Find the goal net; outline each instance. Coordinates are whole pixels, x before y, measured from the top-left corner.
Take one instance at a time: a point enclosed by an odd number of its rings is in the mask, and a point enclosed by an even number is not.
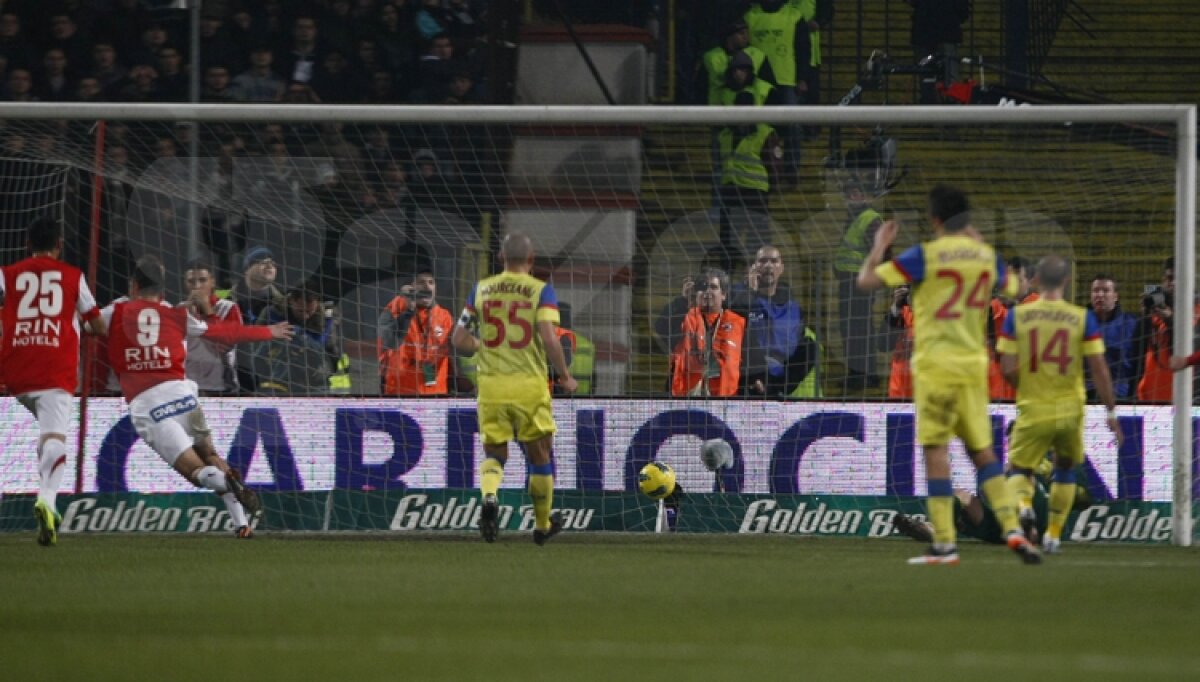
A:
[[[554,284],[560,305],[578,395],[554,398],[556,501],[572,529],[816,534],[895,535],[895,512],[922,514],[925,482],[907,376],[911,342],[904,291],[859,292],[852,284],[879,218],[900,221],[899,250],[932,236],[925,200],[933,184],[952,183],[970,196],[972,225],[1009,261],[1031,265],[1050,252],[1071,259],[1067,300],[1103,311],[1125,442],[1120,447],[1104,427],[1103,406],[1089,406],[1080,486],[1091,505],[1073,515],[1067,534],[1077,540],[1191,541],[1192,449],[1191,385],[1165,368],[1171,332],[1156,328],[1142,299],[1164,285],[1164,264],[1172,257],[1169,303],[1193,300],[1194,198],[1176,192],[1181,181],[1194,188],[1194,133],[1194,112],[1182,107],[1016,108],[547,108],[59,105],[4,107],[0,166],[0,232],[5,263],[23,257],[25,225],[38,214],[59,216],[68,228],[65,259],[90,271],[102,306],[124,293],[131,263],[152,254],[167,265],[166,299],[181,303],[209,297],[234,301],[246,326],[289,321],[297,332],[292,340],[192,344],[191,362],[217,448],[267,500],[262,530],[393,530],[474,529],[480,450],[472,357],[437,355],[476,281],[499,270],[499,239],[513,230],[529,234],[537,251],[533,274]],[[219,502],[179,478],[139,441],[102,365],[81,380],[87,420],[78,423],[76,471],[63,485],[64,531],[225,530]],[[31,528],[28,494],[37,490],[36,425],[14,399],[1,399],[7,454],[0,468],[0,528]],[[503,484],[503,529],[528,529],[533,524],[521,454],[514,446]],[[669,525],[661,505],[638,492],[638,473],[651,460],[671,465],[683,492]],[[991,414],[999,454],[1016,413],[1011,390],[995,376]],[[714,474],[700,461],[701,443],[715,438],[729,444],[733,460]],[[976,489],[970,463],[955,444],[953,485],[968,495]],[[423,327],[411,312],[431,302],[448,313]],[[993,297],[989,340],[1011,301]],[[1175,330],[1189,328],[1191,306],[1174,307]],[[723,310],[715,324],[689,310]],[[738,347],[737,353],[704,353],[704,345]],[[1180,332],[1173,351],[1190,349],[1190,335]],[[1191,115],[1193,128],[1181,140],[1178,123]]]

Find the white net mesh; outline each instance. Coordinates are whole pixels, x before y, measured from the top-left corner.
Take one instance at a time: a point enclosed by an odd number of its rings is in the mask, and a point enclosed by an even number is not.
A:
[[[830,508],[857,515],[867,535],[873,510],[895,510],[925,491],[903,375],[908,345],[892,292],[864,296],[848,285],[869,244],[870,211],[903,222],[899,248],[932,236],[924,218],[926,191],[937,182],[953,183],[972,197],[974,225],[1003,255],[1033,261],[1053,251],[1076,263],[1067,297],[1085,305],[1096,273],[1115,280],[1126,312],[1140,319],[1142,287],[1161,282],[1163,261],[1173,252],[1175,161],[1171,128],[1134,120],[1113,124],[844,126],[833,148],[829,128],[811,130],[798,159],[786,159],[764,193],[732,189],[713,164],[723,127],[739,145],[760,130],[737,121],[716,128],[674,122],[647,108],[642,119],[611,125],[543,121],[537,114],[480,114],[477,124],[407,111],[405,122],[344,119],[315,123],[231,119],[197,124],[133,120],[88,121],[8,120],[5,125],[0,217],[5,261],[20,257],[27,220],[48,211],[68,221],[68,260],[83,264],[93,233],[99,248],[97,292],[102,305],[123,293],[131,261],[151,253],[166,263],[168,300],[187,298],[187,273],[201,263],[214,280],[214,295],[237,302],[247,325],[288,320],[302,330],[295,340],[238,344],[233,358],[222,345],[209,359],[205,406],[217,446],[254,486],[273,491],[267,525],[278,528],[410,528],[473,523],[471,495],[480,458],[473,400],[474,363],[453,353],[431,378],[401,355],[412,328],[396,299],[425,272],[436,285],[435,300],[455,318],[475,281],[495,271],[498,238],[515,229],[530,235],[538,252],[534,274],[553,283],[574,336],[570,366],[583,385],[577,399],[555,402],[558,500],[578,514],[580,527],[653,529],[657,510],[636,492],[637,472],[651,459],[670,463],[689,496],[693,529],[823,532]],[[1172,496],[1169,407],[1122,407],[1138,445],[1119,451],[1102,429],[1088,428],[1092,498],[1167,504]],[[116,399],[94,397],[83,443],[83,492],[182,492],[192,490],[134,439]],[[708,383],[672,368],[690,298],[713,274],[706,267],[724,270],[728,310],[749,319],[738,374]],[[699,444],[710,437],[730,441],[736,460],[718,488],[698,459]],[[36,489],[35,460],[12,457],[1,472],[4,494]],[[1136,400],[1145,359],[1131,345],[1117,376],[1122,399]],[[29,419],[9,402],[10,452],[34,436]],[[505,479],[517,528],[525,477],[514,463]],[[1000,445],[1013,405],[997,402],[992,411]],[[96,152],[104,158],[98,220],[93,219]],[[968,461],[958,459],[954,483],[974,489]],[[824,495],[838,499],[815,518]],[[91,393],[104,396],[100,374]]]

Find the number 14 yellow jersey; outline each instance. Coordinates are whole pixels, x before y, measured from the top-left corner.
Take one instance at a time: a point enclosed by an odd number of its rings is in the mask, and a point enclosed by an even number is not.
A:
[[[1035,419],[1042,414],[1048,418],[1082,414],[1086,398],[1084,379],[1084,357],[1091,355],[1104,355],[1105,348],[1097,320],[1091,311],[1061,300],[1041,300],[1015,306],[1007,317],[997,343],[997,352],[1019,356],[1017,403],[1022,415],[1029,414]]]

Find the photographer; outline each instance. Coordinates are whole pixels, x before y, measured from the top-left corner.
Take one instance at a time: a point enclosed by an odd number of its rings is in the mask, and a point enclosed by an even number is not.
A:
[[[1171,357],[1173,346],[1174,300],[1175,285],[1174,272],[1174,258],[1165,260],[1162,284],[1146,293],[1143,298],[1143,317],[1140,324],[1138,337],[1142,342],[1144,364],[1141,379],[1137,386],[1137,397],[1139,401],[1170,402],[1173,394]]]
[[[388,304],[379,317],[377,349],[381,372],[382,393],[386,395],[426,396],[447,394],[450,363],[450,342],[453,319],[449,311],[435,302],[436,284],[431,267],[420,267],[412,283],[402,286],[399,294]]]
[[[911,286],[906,284],[893,289],[893,299],[885,317],[887,327],[896,339],[893,348],[888,386],[887,397],[901,399],[911,399],[913,395],[911,368],[911,359],[913,348],[913,313],[911,303]]]

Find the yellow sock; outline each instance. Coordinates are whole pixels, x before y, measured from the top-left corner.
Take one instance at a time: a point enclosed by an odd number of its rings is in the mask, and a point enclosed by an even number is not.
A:
[[[929,520],[934,530],[934,543],[940,545],[954,545],[956,541],[956,527],[954,521],[954,496],[930,496],[927,501]]]
[[[1019,521],[1015,498],[1002,473],[999,464],[995,463],[979,471],[979,486],[989,507],[991,508],[1005,535],[1015,531],[1019,531]]]
[[[1024,474],[1014,473],[1007,478],[1007,485],[1018,506],[1018,511],[1023,511],[1032,508],[1032,504],[1034,493],[1034,484],[1030,477]]]
[[[1051,485],[1048,503],[1048,523],[1046,532],[1048,537],[1060,539],[1069,514],[1074,503],[1077,486],[1073,483],[1063,483],[1055,482]]]
[[[535,527],[540,530],[545,530],[551,527],[550,518],[553,500],[553,476],[549,474],[542,474],[530,472],[528,483],[528,491],[533,501],[535,520]]]
[[[480,490],[482,495],[496,495],[504,475],[503,464],[498,460],[491,457],[486,457],[482,462],[480,468]]]

